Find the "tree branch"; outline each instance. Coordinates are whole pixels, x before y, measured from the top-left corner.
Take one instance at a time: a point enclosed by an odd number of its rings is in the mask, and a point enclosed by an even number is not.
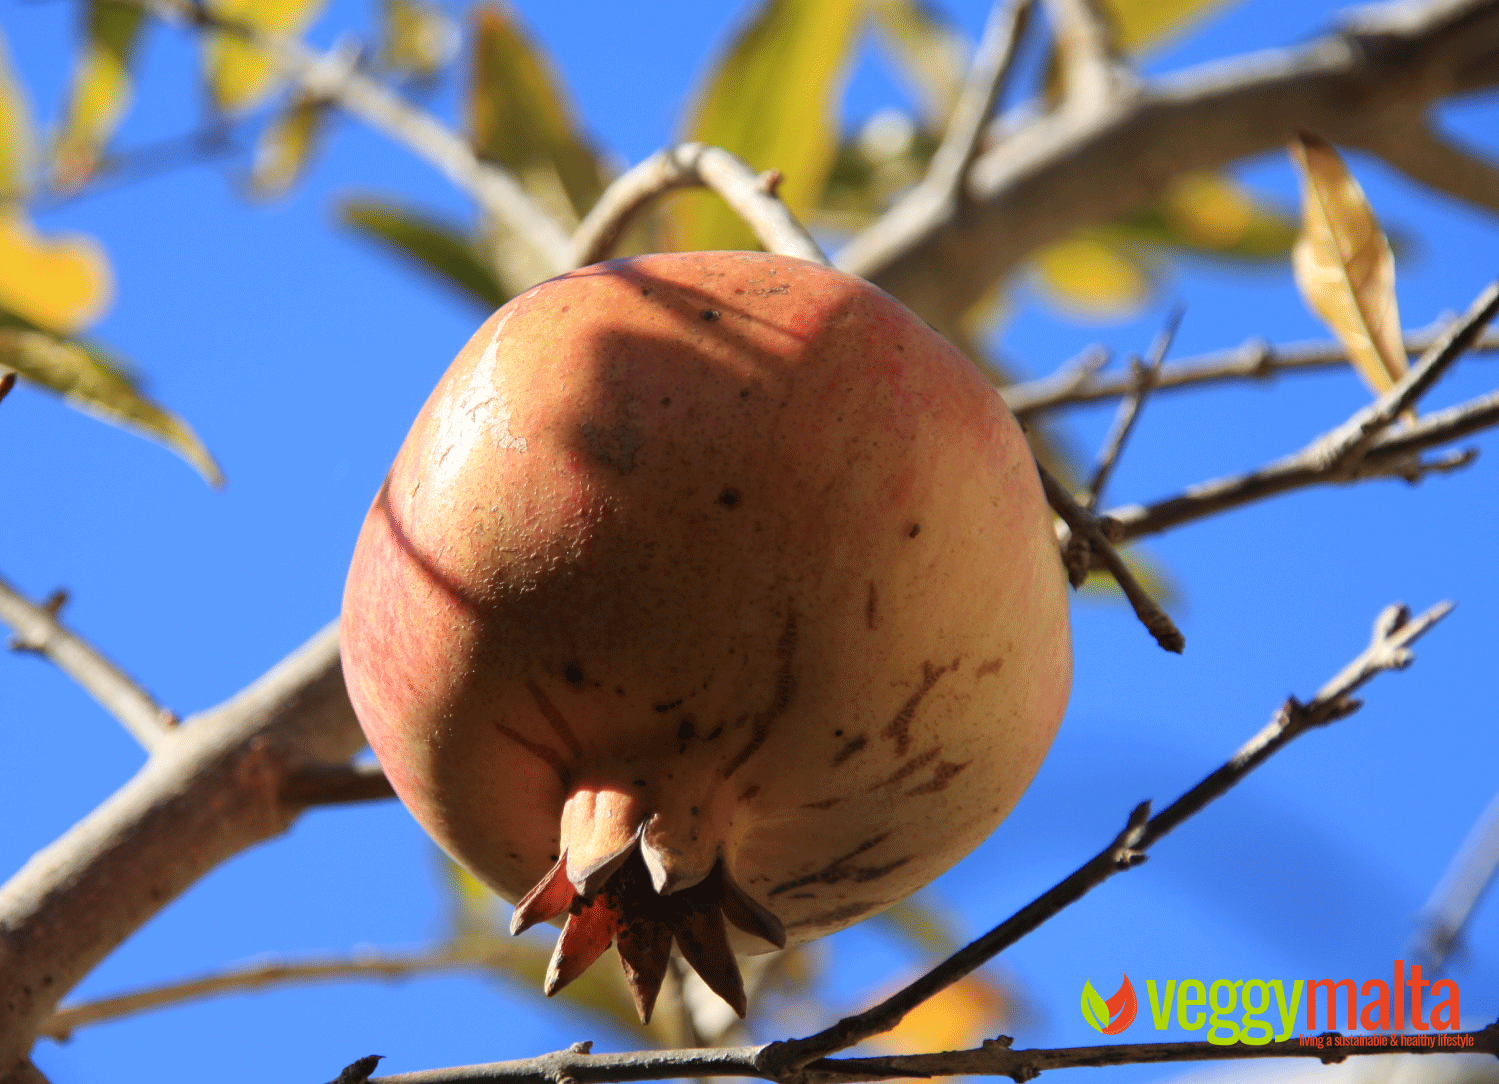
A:
[[[1350,360],[1341,344],[1325,342],[1295,343],[1277,347],[1262,340],[1252,340],[1237,349],[1212,353],[1163,367],[1153,384],[1156,392],[1177,390],[1219,383],[1272,380],[1280,374],[1346,368]],[[1008,406],[1020,418],[1072,406],[1118,399],[1131,393],[1135,382],[1132,372],[1099,374],[1109,355],[1100,346],[1063,365],[1052,375],[1000,389]],[[1405,342],[1407,354],[1416,358],[1425,353],[1446,328],[1407,332]],[[1499,332],[1487,331],[1471,346],[1471,354],[1499,352]]]
[[[1431,416],[1393,432],[1383,432],[1389,421],[1411,406],[1477,337],[1484,326],[1499,310],[1499,282],[1484,290],[1464,318],[1455,322],[1435,340],[1424,358],[1388,391],[1340,425],[1311,441],[1303,449],[1251,472],[1199,484],[1178,495],[1147,506],[1135,505],[1109,510],[1107,517],[1118,522],[1116,542],[1131,539],[1298,488],[1406,473],[1411,454],[1499,422],[1499,393],[1492,393]]]
[[[114,948],[206,872],[237,852],[283,831],[298,813],[280,798],[283,779],[309,763],[344,763],[364,743],[342,684],[336,624],[331,625],[229,702],[186,719],[173,740],[163,745],[132,780],[52,844],[38,852],[0,890],[0,1076],[26,1054],[42,1021],[52,1014],[58,1000]]]
[[[1178,306],[1170,314],[1165,325],[1152,344],[1145,363],[1132,356],[1129,365],[1134,386],[1118,407],[1114,421],[1099,455],[1095,469],[1080,502],[1088,512],[1094,511],[1123,449],[1137,422],[1145,400],[1156,387],[1162,365],[1181,321],[1183,310]]]
[[[322,56],[291,37],[267,34],[241,22],[215,15],[206,6],[185,0],[129,0],[167,22],[196,25],[242,38],[272,55],[283,73],[309,94],[330,101],[418,155],[473,198],[484,211],[533,250],[539,265],[554,275],[568,269],[569,239],[558,224],[509,172],[477,158],[469,144],[432,115],[414,107],[347,63],[337,50]]]
[[[1033,250],[1089,223],[1107,221],[1149,200],[1175,179],[1189,172],[1216,169],[1246,156],[1279,148],[1299,129],[1313,130],[1334,141],[1356,145],[1391,114],[1499,83],[1499,0],[1431,0],[1421,5],[1395,4],[1376,10],[1362,22],[1298,47],[1272,50],[1188,70],[1153,82],[1112,110],[1081,116],[1058,110],[1028,122],[975,162],[967,177],[969,199],[962,211],[932,206],[893,208],[878,232],[879,243],[847,247],[834,261],[840,268],[872,280],[941,328],[960,318]]]
[[[500,970],[523,954],[536,955],[537,949],[522,942],[497,941],[476,945],[458,943],[423,952],[400,955],[373,955],[288,962],[265,962],[61,1008],[41,1023],[37,1034],[65,1042],[79,1028],[206,998],[294,984],[378,978],[392,981],[416,976],[477,969]],[[544,967],[544,952],[537,958]]]
[[[1360,705],[1350,695],[1379,672],[1406,667],[1413,660],[1408,646],[1449,613],[1453,604],[1443,602],[1412,621],[1404,605],[1388,606],[1376,619],[1369,645],[1305,705],[1290,698],[1272,720],[1221,767],[1157,815],[1148,819],[1149,802],[1135,808],[1124,831],[1103,851],[1023,909],[885,1001],[812,1037],[773,1044],[763,1049],[755,1064],[773,1075],[808,1066],[811,1062],[894,1028],[912,1009],[967,975],[1118,872],[1137,866],[1154,843],[1226,792],[1262,762],[1304,732],[1352,714]]]
[[[1095,560],[1113,575],[1138,617],[1163,649],[1180,654],[1184,648],[1184,638],[1171,619],[1137,581],[1112,544],[1111,532],[1113,525],[1078,504],[1064,486],[1038,463],[1037,466],[1049,504],[1065,524],[1066,530],[1059,538],[1070,583],[1075,589],[1081,586]]]
[[[161,706],[143,689],[94,647],[62,626],[57,618],[55,609],[33,605],[8,582],[0,577],[0,620],[13,631],[12,649],[30,651],[45,655],[76,682],[124,726],[148,752],[157,749],[175,733],[176,715]]]
[[[1421,925],[1413,950],[1433,972],[1440,968],[1460,936],[1478,902],[1499,870],[1499,795],[1495,795],[1469,832],[1421,911]]]
[[[1499,213],[1499,163],[1439,132],[1429,116],[1418,114],[1404,123],[1395,123],[1369,128],[1362,146],[1381,158],[1392,167],[1425,186],[1467,203]]]
[[[703,186],[716,191],[751,228],[767,250],[827,265],[827,258],[803,226],[774,193],[780,178],[774,171],[759,175],[740,159],[721,148],[698,143],[685,143],[657,152],[615,180],[580,223],[570,243],[568,262],[574,268],[605,260],[636,214],[665,193],[682,188]]]
[[[288,775],[281,788],[281,800],[290,806],[299,808],[391,799],[397,796],[382,768],[377,764],[344,765],[308,764]]]

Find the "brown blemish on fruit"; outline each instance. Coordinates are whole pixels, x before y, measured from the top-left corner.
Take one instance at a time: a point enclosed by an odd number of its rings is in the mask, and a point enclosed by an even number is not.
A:
[[[859,735],[844,743],[836,753],[832,762],[834,766],[840,765],[850,757],[864,748],[867,743],[867,738],[863,735]]]
[[[878,598],[876,584],[871,579],[868,583],[866,604],[865,611],[867,628],[872,630],[876,628],[878,621]]]
[[[721,316],[721,311],[713,309],[706,309],[701,312],[701,316],[704,321],[711,322],[719,320]]]
[[[918,536],[921,530],[921,526],[918,522],[911,526],[908,533],[908,537],[913,539]]]
[[[723,732],[723,725],[720,723],[716,728],[703,738],[704,741],[712,741],[718,738]]]
[[[851,879],[856,883],[863,883],[880,878],[909,862],[913,856],[907,856],[880,866],[854,866],[849,863],[852,859],[884,842],[891,833],[886,832],[860,843],[854,850],[835,859],[818,872],[788,881],[770,890],[767,896],[773,896],[817,883],[832,884]]]
[[[741,500],[741,495],[739,491],[732,487],[725,487],[716,499],[716,503],[726,508],[731,509],[737,507]]]
[[[1003,656],[998,656],[993,659],[981,663],[975,672],[975,681],[982,679],[984,677],[997,672],[1002,668],[1004,661]]]
[[[801,808],[813,810],[825,810],[831,808],[843,799],[835,797],[821,800],[816,802],[804,803]]]
[[[796,688],[792,667],[797,639],[797,617],[795,612],[788,609],[786,621],[776,646],[776,654],[780,661],[772,702],[768,708],[753,717],[752,735],[746,744],[724,768],[723,777],[727,779],[763,745],[774,722],[788,710],[795,696]]]
[[[932,779],[926,783],[905,792],[907,796],[912,796],[939,792],[947,787],[953,778],[965,769],[972,761],[957,763],[943,761],[938,764],[934,770]]]
[[[553,768],[565,790],[571,790],[571,770],[560,754],[550,747],[526,738],[511,728],[502,723],[494,723],[496,730],[548,764]]]
[[[747,801],[753,798],[760,792],[761,788],[758,784],[751,784],[738,797],[738,801]]]
[[[943,674],[947,672],[951,667],[934,668],[928,660],[922,663],[923,676],[920,685],[908,698],[899,711],[882,732],[883,737],[895,740],[896,756],[903,756],[908,752],[910,745],[909,727],[917,709],[922,701]]]
[[[681,705],[684,701],[680,698],[674,701],[658,703],[652,706],[654,711],[664,714]]]
[[[918,771],[937,757],[942,750],[939,746],[928,750],[914,757],[889,777],[869,788],[871,792],[887,787],[894,786]]]
[[[695,725],[693,719],[689,716],[684,717],[679,725],[677,736],[678,742],[685,742],[691,740],[696,734]]]
[[[644,444],[644,436],[640,431],[622,421],[606,433],[589,421],[585,421],[580,428],[590,452],[600,461],[623,475],[628,475],[635,469],[637,453]]]
[[[845,923],[865,914],[880,905],[876,903],[865,903],[861,904],[851,904],[788,924],[787,929]]]
[[[569,750],[575,759],[581,759],[583,754],[581,745],[563,716],[536,683],[528,680],[526,686],[541,712],[555,733]]]
[[[564,669],[564,678],[568,684],[576,686],[582,683],[584,679],[583,671],[578,663],[574,662],[566,665]]]
[[[787,898],[792,899],[812,899],[816,898],[814,893],[793,893]]]

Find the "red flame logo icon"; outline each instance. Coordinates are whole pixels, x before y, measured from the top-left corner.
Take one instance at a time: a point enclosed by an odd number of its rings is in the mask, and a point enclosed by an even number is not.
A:
[[[1091,1026],[1104,1034],[1113,1035],[1121,1033],[1134,1021],[1137,1011],[1137,998],[1129,977],[1125,975],[1121,986],[1115,994],[1106,1000],[1102,998],[1089,982],[1085,981],[1081,1001],[1082,1014]]]

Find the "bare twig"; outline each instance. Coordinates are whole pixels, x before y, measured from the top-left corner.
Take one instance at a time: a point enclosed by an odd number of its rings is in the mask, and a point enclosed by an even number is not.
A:
[[[848,246],[834,261],[842,269],[872,280],[939,327],[952,325],[995,288],[1028,254],[1086,224],[1106,221],[1148,202],[1174,180],[1192,172],[1216,169],[1246,156],[1279,148],[1299,129],[1315,130],[1334,142],[1356,144],[1392,112],[1400,113],[1499,83],[1499,65],[1489,60],[1499,42],[1499,0],[1430,0],[1363,10],[1357,22],[1311,42],[1213,63],[1150,81],[1142,91],[1104,112],[1057,111],[1022,123],[1002,143],[980,155],[965,178],[968,198],[961,211],[939,205],[899,205],[869,234],[880,242]]]
[[[1062,109],[1083,114],[1099,113],[1118,105],[1119,99],[1137,87],[1137,82],[1122,61],[1114,26],[1109,14],[1094,0],[1049,0],[1048,5],[1064,87]]]
[[[395,981],[416,976],[461,971],[502,969],[526,952],[537,953],[533,946],[507,940],[459,942],[416,953],[393,955],[372,954],[301,961],[266,961],[138,991],[60,1008],[41,1024],[38,1034],[64,1042],[79,1028],[207,998],[254,991],[274,987],[356,979],[381,979]]]
[[[332,625],[230,701],[186,720],[173,740],[162,745],[131,781],[29,861],[0,890],[0,1075],[28,1052],[40,1023],[53,1013],[58,1000],[115,947],[205,873],[235,853],[284,830],[299,812],[280,799],[282,780],[308,763],[344,764],[364,744],[345,691],[339,665],[337,627]]]
[[[1487,806],[1469,832],[1421,911],[1421,924],[1413,951],[1432,972],[1439,969],[1456,944],[1479,901],[1499,870],[1499,794]]]
[[[1301,1058],[1336,1064],[1351,1057],[1388,1056],[1394,1052],[1436,1055],[1463,1053],[1499,1054],[1499,1026],[1492,1025],[1478,1031],[1448,1033],[1452,1046],[1404,1045],[1409,1036],[1391,1035],[1389,1045],[1338,1045],[1341,1035],[1329,1032],[1305,1042],[1297,1039],[1260,1045],[1187,1042],[1120,1044],[1050,1049],[1013,1049],[1009,1036],[987,1041],[978,1049],[911,1055],[817,1060],[798,1072],[774,1074],[757,1063],[758,1047],[591,1054],[574,1049],[527,1059],[373,1077],[369,1084],[553,1084],[570,1080],[588,1084],[704,1076],[761,1078],[786,1084],[855,1084],[903,1077],[920,1079],[953,1076],[1004,1076],[1023,1084],[1046,1070],[1116,1065]]]
[[[1112,544],[1110,533],[1112,525],[1080,506],[1060,483],[1038,463],[1038,469],[1049,504],[1065,524],[1065,533],[1059,538],[1072,587],[1080,588],[1095,560],[1113,575],[1138,617],[1163,649],[1180,654],[1184,648],[1184,637],[1169,617],[1135,578]]]
[[[379,764],[355,765],[333,765],[311,764],[286,777],[281,790],[282,801],[293,807],[305,807],[390,799],[397,796]]]
[[[921,182],[904,195],[890,211],[849,241],[838,256],[839,267],[858,262],[863,251],[881,251],[888,242],[887,231],[908,219],[933,219],[955,214],[966,197],[965,179],[980,150],[986,125],[1011,68],[1017,44],[1029,23],[1033,0],[996,0],[990,11],[982,37],[941,142]],[[944,328],[960,327],[961,321],[944,321]]]
[[[1340,344],[1327,342],[1301,343],[1274,346],[1262,340],[1253,340],[1234,350],[1217,352],[1163,367],[1153,385],[1157,393],[1219,383],[1270,380],[1281,374],[1345,368],[1349,365],[1347,353]],[[1069,360],[1049,376],[1003,388],[1002,394],[1013,413],[1022,418],[1075,405],[1113,400],[1129,395],[1135,380],[1130,372],[1099,374],[1108,357],[1101,347],[1092,347],[1077,359]],[[1440,328],[1407,332],[1405,343],[1408,356],[1422,356],[1444,329]],[[1471,349],[1472,354],[1499,352],[1499,332],[1489,331],[1480,336]]]
[[[1130,366],[1134,387],[1120,404],[1113,423],[1098,458],[1094,473],[1078,502],[1087,510],[1094,511],[1123,449],[1138,419],[1145,400],[1155,387],[1163,363],[1181,321],[1183,309],[1179,306],[1174,308],[1166,323],[1152,344],[1145,363],[1131,356]]]
[[[380,1055],[369,1055],[358,1059],[346,1066],[330,1084],[366,1084],[370,1077],[384,1056]]]
[[[770,1044],[757,1059],[757,1066],[772,1073],[786,1073],[895,1027],[913,1008],[967,975],[1110,877],[1143,861],[1146,851],[1157,841],[1234,786],[1253,769],[1300,734],[1349,715],[1360,706],[1350,695],[1379,672],[1406,667],[1412,659],[1409,646],[1451,610],[1451,603],[1441,603],[1412,621],[1403,605],[1388,606],[1376,619],[1370,644],[1304,706],[1290,698],[1270,722],[1221,767],[1148,821],[1149,802],[1135,808],[1124,831],[1103,851],[1023,909],[885,1001],[808,1038]]]
[[[32,604],[8,582],[0,577],[0,620],[14,632],[11,649],[31,651],[44,655],[76,682],[124,726],[147,751],[154,751],[175,733],[176,715],[161,706],[142,688],[94,647],[65,628],[56,617],[63,596],[59,597],[57,606]]]
[[[829,262],[812,237],[776,195],[772,176],[758,174],[739,158],[720,148],[699,143],[685,143],[659,151],[615,180],[581,222],[571,240],[568,261],[571,267],[585,266],[606,258],[635,215],[660,196],[675,189],[700,186],[713,189],[746,221],[766,250],[825,264]]]
[[[568,238],[559,225],[509,172],[477,158],[469,144],[438,119],[408,103],[350,65],[339,49],[322,56],[291,37],[267,34],[241,22],[215,15],[206,6],[185,0],[129,0],[166,21],[203,26],[217,32],[235,35],[270,53],[285,74],[313,96],[338,104],[342,109],[413,151],[474,198],[489,215],[533,250],[538,264],[554,275],[567,269]]]

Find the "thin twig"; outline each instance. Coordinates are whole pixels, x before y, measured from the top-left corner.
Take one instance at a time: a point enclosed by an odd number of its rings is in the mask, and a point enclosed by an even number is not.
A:
[[[312,95],[334,103],[421,157],[477,201],[487,214],[533,249],[539,265],[553,275],[567,269],[568,239],[561,227],[507,170],[478,159],[469,144],[435,117],[411,105],[373,79],[350,67],[338,50],[323,56],[290,37],[269,34],[240,22],[216,15],[203,5],[183,0],[128,0],[166,21],[191,24],[239,37],[270,54],[283,73]]]
[[[147,752],[155,750],[175,733],[177,716],[159,704],[141,687],[93,646],[64,627],[56,616],[64,596],[55,596],[57,605],[34,605],[4,579],[0,577],[0,620],[14,632],[11,648],[43,654],[68,675],[123,725]]]
[[[777,1074],[792,1070],[893,1028],[914,1008],[967,975],[1115,874],[1138,864],[1154,843],[1234,786],[1263,761],[1305,731],[1347,716],[1361,706],[1349,696],[1375,675],[1385,670],[1405,668],[1412,659],[1409,646],[1450,611],[1453,605],[1443,602],[1412,621],[1404,606],[1389,606],[1376,618],[1370,644],[1304,706],[1290,698],[1271,721],[1221,767],[1148,821],[1149,802],[1135,808],[1124,831],[1103,851],[1029,905],[882,1003],[809,1038],[770,1044],[756,1062],[761,1068]]]
[[[1160,370],[1180,323],[1184,310],[1176,305],[1151,345],[1146,362],[1142,364],[1138,358],[1131,357],[1130,366],[1134,387],[1120,404],[1110,431],[1101,450],[1094,473],[1078,502],[1087,510],[1094,511],[1123,449],[1138,419],[1145,400],[1155,387]]]
[[[1413,952],[1432,973],[1440,968],[1458,941],[1479,901],[1499,871],[1499,795],[1495,795],[1469,832],[1421,911],[1421,927],[1416,937]]]
[[[1249,381],[1266,382],[1282,374],[1348,368],[1347,352],[1340,344],[1328,342],[1295,343],[1277,346],[1255,338],[1237,349],[1217,352],[1163,367],[1155,383],[1155,393],[1193,388],[1210,384]],[[1049,376],[1005,387],[1001,393],[1013,413],[1022,418],[1068,407],[1123,398],[1132,392],[1135,380],[1130,372],[1100,374],[1108,356],[1099,345],[1079,356],[1089,361],[1089,367],[1079,368],[1078,359],[1069,360]],[[1408,355],[1416,358],[1425,353],[1443,329],[1425,329],[1406,333],[1405,348]],[[1499,352],[1499,332],[1488,331],[1471,348],[1472,355]],[[1090,363],[1101,356],[1097,366]]]
[[[396,955],[373,954],[300,961],[266,961],[102,999],[61,1007],[42,1023],[37,1033],[64,1042],[79,1028],[204,999],[296,984],[376,979],[396,980],[455,971],[504,969],[537,949],[523,942],[499,940],[472,944],[461,942],[421,952]]]
[[[777,175],[758,174],[740,159],[721,148],[698,143],[687,143],[660,150],[615,180],[580,223],[570,242],[568,264],[574,268],[605,260],[633,218],[651,202],[669,191],[689,187],[707,187],[717,192],[752,229],[766,250],[827,265],[828,260],[811,236],[775,193]]]
[[[1074,588],[1080,587],[1095,561],[1113,575],[1138,617],[1163,649],[1180,654],[1184,648],[1184,637],[1169,617],[1135,578],[1112,544],[1112,524],[1079,505],[1063,485],[1038,463],[1037,466],[1049,504],[1066,526],[1065,536],[1059,538],[1070,582]]]
[[[1385,430],[1391,420],[1407,409],[1474,340],[1499,309],[1499,281],[1483,292],[1466,315],[1437,337],[1423,358],[1399,383],[1340,425],[1319,436],[1298,451],[1245,474],[1230,476],[1192,486],[1178,495],[1145,506],[1133,505],[1109,510],[1106,517],[1117,525],[1110,536],[1116,541],[1129,540],[1291,490],[1319,484],[1346,483],[1395,474],[1420,476],[1427,466],[1411,467],[1412,454],[1499,423],[1499,393],[1491,393],[1394,430]],[[1429,465],[1452,467],[1472,460],[1470,456],[1453,463]]]
[[[307,807],[389,799],[397,796],[382,768],[377,764],[347,765],[336,766],[312,764],[305,766],[286,778],[281,789],[282,801],[293,807]]]

